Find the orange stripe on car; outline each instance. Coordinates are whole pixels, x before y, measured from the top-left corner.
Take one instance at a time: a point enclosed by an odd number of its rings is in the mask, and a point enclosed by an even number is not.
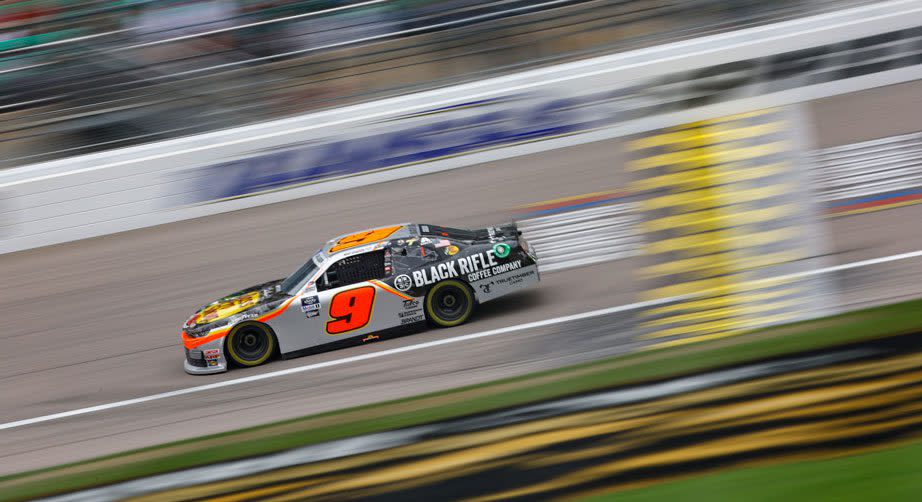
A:
[[[184,346],[188,349],[192,349],[210,342],[214,340],[219,339],[227,335],[231,328],[223,328],[217,331],[212,332],[205,336],[196,338],[188,336],[184,330],[181,334]]]
[[[371,282],[380,288],[401,298],[405,300],[409,300],[413,299],[413,298],[402,293],[392,288],[386,284],[378,280],[371,280]]]
[[[282,305],[276,309],[262,316],[257,319],[259,321],[264,322],[276,317],[286,310],[293,301],[299,297],[295,296],[288,300]]]
[[[185,348],[192,349],[225,336],[229,333],[231,327],[225,327],[214,331],[203,337],[195,338],[188,336],[184,330],[181,335]],[[257,321],[264,322],[276,317],[286,310],[297,297],[292,297],[279,307],[268,313],[256,319]]]

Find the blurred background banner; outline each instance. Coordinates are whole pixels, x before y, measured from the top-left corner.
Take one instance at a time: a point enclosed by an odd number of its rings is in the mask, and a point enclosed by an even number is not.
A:
[[[0,4],[0,115],[4,125],[2,139],[10,149],[3,165],[17,165],[183,136],[476,80],[495,75],[671,41],[864,4],[863,0],[787,0],[782,2],[691,0],[540,0],[536,1],[424,0],[18,0]]]
[[[646,288],[641,301],[686,296],[682,301],[641,310],[640,332],[643,337],[660,340],[660,347],[735,335],[756,328],[830,314],[835,301],[827,277],[800,277],[796,274],[828,267],[821,209],[814,203],[807,176],[804,142],[805,125],[793,106],[749,112],[652,131],[629,139],[628,146],[632,156],[626,168],[637,178],[633,189],[641,195],[638,209],[646,243],[643,250],[649,264],[637,271]]]
[[[327,109],[268,122],[207,132],[203,131],[251,122],[264,115],[222,122],[223,112],[198,108],[183,93],[202,93],[208,106],[221,104],[222,90],[209,88],[209,82],[236,88],[233,110],[265,110],[270,105],[252,81],[233,83],[236,72],[252,69],[232,58],[240,52],[198,48],[203,54],[180,58],[174,49],[166,50],[169,72],[143,76],[118,67],[104,74],[119,81],[106,83],[91,79],[85,51],[72,52],[73,38],[50,45],[12,46],[6,53],[12,66],[0,77],[14,79],[29,73],[32,63],[41,65],[43,75],[67,75],[65,86],[80,87],[64,93],[58,84],[9,80],[10,102],[2,108],[6,118],[3,161],[12,166],[56,156],[48,145],[68,144],[60,155],[105,151],[0,171],[0,252],[8,252],[217,213],[630,134],[771,106],[777,106],[921,78],[919,4],[903,0],[863,6],[770,25],[517,72],[493,71],[493,78],[347,106],[347,93],[339,93]],[[299,11],[249,27],[265,29],[283,21],[356,15],[360,25],[390,26],[389,3],[341,3],[326,10]],[[124,119],[129,115],[143,121],[151,117],[176,129],[168,134],[143,134],[130,141],[112,140],[88,149],[83,137],[105,138],[96,126],[112,118],[119,134],[130,129]],[[81,35],[92,45],[116,36],[97,62],[116,54],[164,49],[160,39],[128,42],[121,28]],[[460,10],[431,29],[490,21],[502,24],[530,11],[532,4],[517,5],[516,10]],[[204,16],[196,36],[183,29],[167,40],[183,44],[230,33],[219,8],[212,6],[195,11]],[[93,99],[108,96],[113,88],[129,93],[107,103],[102,114],[91,104],[72,107],[66,118],[56,118],[58,105],[78,95]],[[143,17],[146,9],[193,7],[199,3],[153,4],[142,2],[131,12]],[[16,146],[29,137],[43,153],[37,157]],[[57,56],[35,63],[31,50],[38,47]],[[726,11],[758,22],[759,9]],[[285,57],[256,58],[259,65],[311,52],[296,52]],[[596,2],[565,2],[567,10],[585,7]],[[636,2],[604,3],[619,8],[637,8]],[[380,38],[369,34],[355,39],[363,44]],[[67,70],[50,71],[63,62],[76,65]],[[128,148],[110,149],[144,140],[149,143]],[[164,65],[145,62],[144,73]],[[62,92],[51,96],[30,96],[54,90]],[[148,101],[134,104],[139,91]],[[149,141],[173,136],[184,136],[163,142]],[[347,58],[352,65],[361,59],[354,54]],[[208,117],[207,127],[193,124]],[[166,101],[175,111],[159,108]],[[161,88],[168,81],[179,87]],[[296,105],[286,111],[305,111]]]

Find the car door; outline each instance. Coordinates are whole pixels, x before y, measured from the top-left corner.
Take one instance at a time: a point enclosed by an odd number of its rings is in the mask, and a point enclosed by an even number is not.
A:
[[[331,264],[318,279],[316,283],[321,325],[320,330],[322,340],[318,343],[327,343],[351,337],[364,336],[400,324],[397,313],[403,309],[403,302],[410,298],[387,286],[382,280],[387,278],[390,273],[386,260],[389,254],[388,249],[378,249],[342,258]]]

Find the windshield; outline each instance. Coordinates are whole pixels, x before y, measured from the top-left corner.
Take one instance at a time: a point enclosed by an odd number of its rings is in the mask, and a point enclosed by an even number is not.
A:
[[[283,281],[280,286],[280,290],[290,295],[296,294],[305,281],[314,274],[318,267],[316,264],[322,262],[323,257],[318,253],[301,266],[292,274]]]

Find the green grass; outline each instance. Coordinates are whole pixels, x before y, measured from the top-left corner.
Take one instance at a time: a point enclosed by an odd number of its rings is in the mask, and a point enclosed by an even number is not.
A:
[[[597,496],[585,499],[592,502],[614,500],[621,502],[646,502],[669,500],[681,500],[685,502],[745,501],[749,502],[770,501],[802,502],[843,501],[912,501],[922,499],[922,442],[916,442],[904,446],[839,458],[823,460],[815,460],[733,470],[655,485],[649,487]]]
[[[0,499],[23,499],[95,486],[222,461],[269,453],[324,441],[451,418],[620,385],[681,375],[727,365],[867,339],[922,331],[922,299],[817,320],[760,330],[741,336],[668,349],[653,350],[499,381],[305,417],[142,449],[81,462],[4,477],[0,477]]]

